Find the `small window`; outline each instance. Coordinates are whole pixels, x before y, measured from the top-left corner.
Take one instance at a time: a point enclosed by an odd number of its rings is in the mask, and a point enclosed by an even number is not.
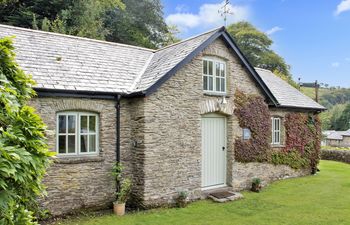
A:
[[[281,144],[281,119],[277,117],[273,117],[271,118],[272,124],[272,143],[273,145],[277,145]]]
[[[98,152],[98,118],[97,114],[92,113],[78,112],[65,112],[57,114],[57,149],[58,155],[71,155],[90,154],[94,154]]]
[[[207,92],[227,93],[226,92],[226,65],[224,62],[217,60],[208,59],[204,59],[203,62],[203,90]]]
[[[243,140],[249,140],[251,137],[251,132],[249,128],[243,128]]]

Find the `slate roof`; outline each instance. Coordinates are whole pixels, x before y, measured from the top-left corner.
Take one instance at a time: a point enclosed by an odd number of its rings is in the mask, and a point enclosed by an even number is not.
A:
[[[286,108],[290,107],[294,108],[315,109],[324,110],[327,109],[309,97],[305,95],[290,85],[285,81],[272,73],[271,71],[259,68],[255,68],[255,69],[268,87],[279,103],[279,107],[286,107]]]
[[[34,79],[37,83],[36,90],[40,92],[57,92],[64,93],[73,91],[81,93],[98,93],[131,95],[152,93],[181,67],[187,63],[214,40],[221,37],[236,54],[251,76],[262,89],[268,100],[278,107],[288,107],[318,110],[324,110],[322,106],[302,94],[274,75],[270,71],[259,69],[254,70],[227,32],[224,27],[218,28],[172,45],[156,50],[121,44],[53,33],[15,27],[0,24],[0,38],[6,36],[15,36],[14,41],[17,62],[25,72],[32,74]]]
[[[71,36],[19,28],[10,26],[0,25],[0,37],[9,36],[15,36],[14,43],[16,54],[16,59],[18,63],[25,72],[32,74],[33,78],[37,83],[37,88],[67,90],[93,91],[112,92],[127,92],[134,81],[139,75],[148,60],[153,55],[153,50],[126,45]]]
[[[326,139],[339,140],[343,140],[343,137],[346,136],[350,136],[350,129],[346,131],[329,131],[324,133],[327,133],[326,138]]]

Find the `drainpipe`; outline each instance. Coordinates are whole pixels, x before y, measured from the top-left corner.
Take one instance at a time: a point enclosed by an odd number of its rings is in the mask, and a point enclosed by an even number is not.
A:
[[[120,163],[120,103],[121,95],[117,95],[115,99],[116,101],[115,107],[116,109],[116,162],[119,163]],[[116,186],[116,191],[117,193],[120,189],[120,183],[121,182],[117,181]]]
[[[121,95],[117,95],[116,98],[116,106],[115,104],[116,112],[116,162],[120,163],[120,103]]]

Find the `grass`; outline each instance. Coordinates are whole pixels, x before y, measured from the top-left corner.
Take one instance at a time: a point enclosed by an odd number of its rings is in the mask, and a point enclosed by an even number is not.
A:
[[[315,99],[315,90],[314,88],[306,87],[301,87],[301,92],[313,99]],[[324,94],[332,92],[330,91],[332,90],[325,88],[320,88],[319,91],[319,97],[320,97]]]
[[[322,161],[320,165],[321,172],[314,176],[284,180],[276,182],[266,188],[260,193],[243,192],[245,199],[228,203],[214,203],[210,201],[200,201],[190,204],[187,208],[179,209],[159,209],[129,214],[123,217],[117,217],[112,214],[94,218],[92,217],[84,217],[68,221],[62,221],[57,224],[66,225],[142,225],[155,225],[159,224],[184,225],[207,225],[218,224],[222,225],[231,224],[247,225],[256,224],[262,225],[285,224],[301,225],[324,224],[350,224],[350,165],[331,161]]]

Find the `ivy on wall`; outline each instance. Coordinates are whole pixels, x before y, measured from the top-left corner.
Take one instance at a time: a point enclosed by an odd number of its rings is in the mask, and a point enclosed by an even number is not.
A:
[[[271,116],[267,105],[262,97],[253,95],[247,95],[240,91],[235,92],[235,114],[238,118],[240,127],[250,129],[252,134],[250,140],[244,140],[241,138],[236,139],[235,144],[235,160],[241,162],[267,162],[275,164],[284,164],[296,169],[305,168],[310,168],[314,174],[316,171],[320,153],[321,127],[320,120],[317,115],[311,114],[291,112],[287,114],[284,120],[285,132],[285,148],[272,149],[270,145],[271,139]]]
[[[238,118],[240,127],[250,129],[251,133],[251,138],[248,140],[243,140],[240,138],[235,141],[235,159],[240,162],[263,162],[268,160],[269,155],[271,127],[269,110],[267,105],[262,97],[253,95],[246,95],[240,91],[236,91],[235,96],[235,114]]]
[[[310,167],[315,174],[317,168],[316,168],[320,158],[321,127],[321,123],[318,115],[302,113],[288,113],[285,118],[286,139],[285,146],[284,151],[283,149],[284,154],[291,154],[292,152],[299,153],[302,159],[307,159],[303,167]]]

